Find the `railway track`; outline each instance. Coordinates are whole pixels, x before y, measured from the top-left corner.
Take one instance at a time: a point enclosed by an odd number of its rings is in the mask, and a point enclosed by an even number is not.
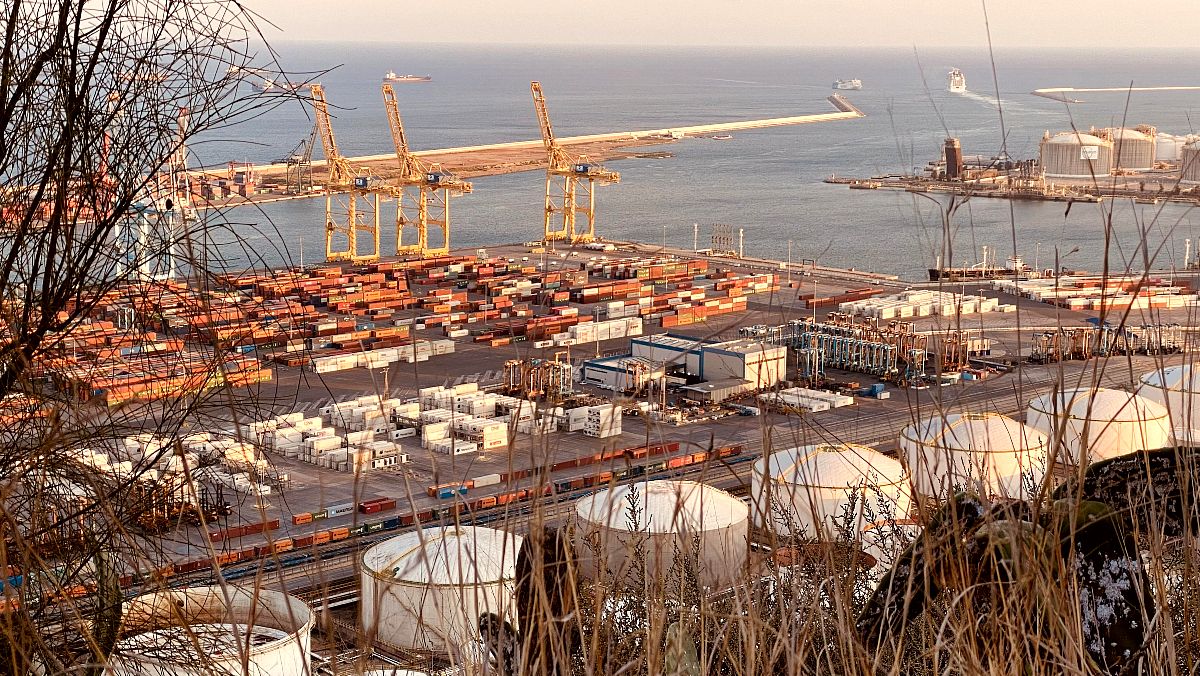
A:
[[[499,524],[510,530],[523,530],[535,519],[552,523],[564,519],[577,500],[605,487],[593,486],[519,503],[511,503],[474,512],[465,512],[439,521],[356,535],[349,539],[282,553],[251,563],[231,566],[218,572],[208,571],[171,578],[172,586],[215,583],[220,579],[227,581],[249,580],[300,595],[314,605],[343,606],[357,601],[357,564],[360,551],[400,533],[440,524],[482,525]],[[1019,414],[1029,397],[1057,382],[1069,383],[1088,374],[1085,364],[1076,369],[1058,365],[1018,371],[1019,383],[1011,383],[1011,396],[996,385],[949,390],[913,393],[909,408],[877,411],[870,414],[824,422],[819,415],[806,419],[804,444],[825,441],[847,441],[871,446],[892,443],[902,427],[939,410],[985,409],[1007,415]],[[743,439],[744,452],[736,456],[678,468],[635,474],[626,481],[675,478],[701,480],[745,499],[749,493],[751,465],[762,453],[764,443],[758,430],[750,431],[758,436]],[[1095,385],[1108,386],[1128,383],[1128,374],[1116,373],[1123,368],[1101,373]]]

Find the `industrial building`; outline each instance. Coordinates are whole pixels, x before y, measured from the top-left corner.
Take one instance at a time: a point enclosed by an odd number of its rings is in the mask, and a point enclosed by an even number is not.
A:
[[[1089,178],[1095,176],[1107,176],[1113,168],[1113,143],[1094,135],[1075,131],[1058,133],[1052,136],[1047,130],[1040,144],[1040,162],[1044,176],[1063,178]]]
[[[631,343],[632,357],[664,364],[668,375],[677,374],[686,377],[690,383],[720,383],[720,387],[701,388],[697,391],[707,401],[721,401],[721,393],[727,393],[725,397],[745,391],[772,388],[786,377],[787,351],[786,346],[770,345],[756,340],[742,339],[723,342],[706,341],[672,334],[666,334],[632,339]]]
[[[631,339],[630,343],[632,356],[663,363],[670,370],[698,378],[702,377],[701,348],[716,342],[668,333]]]
[[[737,396],[754,388],[750,381],[739,378],[727,378],[717,380],[705,381],[682,387],[681,391],[690,399],[706,403],[719,403]]]
[[[585,361],[582,368],[582,381],[587,384],[619,392],[631,391],[636,392],[644,390],[650,383],[660,381],[664,378],[666,369],[664,363],[637,356],[622,355]]]

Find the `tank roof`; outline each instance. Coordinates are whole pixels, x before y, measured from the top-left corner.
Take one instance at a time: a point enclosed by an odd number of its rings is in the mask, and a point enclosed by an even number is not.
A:
[[[1119,127],[1106,129],[1105,131],[1110,134],[1113,138],[1123,140],[1150,140],[1150,136],[1141,131],[1135,129]]]
[[[639,508],[640,531],[651,533],[670,533],[686,529],[695,531],[720,529],[748,519],[749,509],[746,504],[726,492],[708,485],[690,481],[660,480],[617,486],[581,499],[576,504],[576,514],[588,522],[602,524],[614,529],[633,530],[630,524],[630,495],[636,489]]]
[[[1087,145],[1102,145],[1109,144],[1110,142],[1088,133],[1068,131],[1070,132],[1060,132],[1042,142],[1052,144]]]
[[[758,469],[774,480],[812,487],[842,489],[864,483],[879,485],[896,485],[908,480],[907,473],[900,462],[868,447],[850,444],[820,444],[787,449],[776,453],[756,463]]]
[[[1040,395],[1032,400],[1029,405],[1031,409],[1050,414],[1066,415],[1077,420],[1092,420],[1108,422],[1132,422],[1163,419],[1168,417],[1167,410],[1157,403],[1135,394],[1119,390],[1104,388],[1089,389],[1081,388]]]
[[[1042,449],[1046,447],[1048,442],[1044,434],[1009,417],[993,413],[953,413],[942,416],[934,416],[903,429],[900,434],[902,439],[946,449],[987,453]]]
[[[481,527],[461,526],[457,527],[434,527],[406,533],[379,543],[366,550],[362,560],[364,567],[382,577],[404,582],[438,585],[466,585],[491,582],[515,577],[515,561],[523,538],[504,531]]]
[[[1200,391],[1200,369],[1195,368],[1197,363],[1186,364],[1173,366],[1149,372],[1141,376],[1140,381],[1145,385],[1160,389],[1178,392],[1195,392]]]

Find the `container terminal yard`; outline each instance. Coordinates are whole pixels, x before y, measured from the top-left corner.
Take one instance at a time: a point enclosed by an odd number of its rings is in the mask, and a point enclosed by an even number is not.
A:
[[[1129,370],[1153,374],[1163,355],[1190,351],[1196,294],[1188,286],[1155,277],[1104,280],[1092,277],[908,286],[885,276],[701,252],[654,250],[635,243],[549,252],[541,243],[459,251],[437,258],[341,263],[224,277],[217,289],[201,293],[180,282],[150,281],[107,293],[87,331],[69,338],[59,360],[42,365],[51,382],[94,404],[120,405],[154,418],[154,408],[182,392],[221,384],[198,378],[212,363],[226,363],[224,383],[272,401],[236,423],[214,414],[201,431],[176,439],[134,433],[114,447],[80,448],[80,460],[118,475],[138,476],[147,500],[162,507],[138,527],[165,539],[167,557],[126,571],[122,581],[131,593],[165,579],[175,588],[255,578],[335,613],[318,644],[332,650],[354,632],[364,549],[421,526],[472,524],[518,531],[531,516],[561,524],[581,498],[631,480],[694,480],[747,500],[755,461],[767,451],[836,442],[869,446],[903,459],[902,429],[940,410],[1019,416],[1056,382],[1131,389]],[[438,640],[380,641],[375,649],[390,660],[414,664],[447,650]],[[1099,314],[1132,313],[1126,329],[1087,323]],[[1112,357],[1122,363],[1094,378],[1095,361]],[[179,376],[162,388],[157,360]]]
[[[277,192],[325,195],[327,260],[311,266],[223,273],[197,283],[157,270],[78,300],[86,319],[33,365],[41,388],[74,402],[81,416],[120,412],[124,427],[110,439],[79,440],[73,461],[102,477],[126,483],[144,509],[130,530],[160,545],[157,557],[120,560],[119,592],[136,614],[153,618],[165,604],[193,609],[184,621],[209,628],[216,619],[254,626],[257,651],[250,659],[265,673],[303,673],[306,664],[329,670],[364,649],[381,665],[477,672],[482,614],[512,612],[516,553],[532,526],[572,526],[584,578],[629,565],[621,541],[635,529],[621,516],[636,491],[647,514],[673,515],[654,529],[647,576],[665,576],[676,552],[700,541],[697,577],[709,589],[724,589],[772,555],[774,537],[792,532],[773,516],[789,509],[821,547],[849,528],[851,543],[875,571],[889,567],[923,509],[968,483],[989,497],[1030,498],[1029,486],[1063,481],[1082,464],[1191,440],[1191,365],[1199,294],[1184,275],[1013,274],[909,284],[889,275],[741,256],[741,235],[728,225],[714,225],[708,249],[690,251],[605,239],[596,218],[596,187],[620,179],[598,163],[619,149],[688,135],[861,117],[849,102],[833,96],[839,113],[574,138],[555,137],[540,84],[531,85],[542,141],[412,153],[392,97],[383,89],[396,152],[385,157],[342,158],[321,87],[311,88],[317,124],[311,142],[281,167],[231,166],[228,180],[174,166],[170,185],[180,205],[242,193],[250,199],[283,171]],[[546,218],[537,240],[461,250],[452,244],[447,199],[472,192],[463,176],[546,168]],[[1106,173],[1153,131],[1101,130],[1088,138],[1047,137],[1038,169],[967,166],[955,141],[926,185],[981,185],[1022,171],[1040,186],[1049,167],[1071,181],[1099,167]],[[801,467],[834,467],[871,484],[892,511],[888,518],[848,526],[837,521],[863,485],[830,486],[804,476]],[[13,569],[3,589],[19,603],[47,605],[99,596],[97,583],[75,578],[48,585]],[[220,393],[196,408],[180,431],[150,432],[181,399]],[[379,199],[398,200],[394,256],[384,251]],[[49,418],[33,395],[9,403],[10,417]],[[1144,172],[1187,172],[1190,143],[1181,147],[1182,169],[1152,160]],[[79,537],[88,524],[56,521],[58,537]],[[266,593],[220,593],[222,582],[256,585]],[[124,659],[154,663],[154,650],[139,654],[136,634]],[[325,149],[325,174],[314,177],[313,145]]]

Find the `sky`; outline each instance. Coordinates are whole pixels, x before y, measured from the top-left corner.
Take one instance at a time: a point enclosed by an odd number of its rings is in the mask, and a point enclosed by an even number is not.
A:
[[[982,0],[626,0],[537,2],[533,0],[451,0],[447,2],[403,0],[242,0],[243,4],[275,26],[263,26],[270,40],[456,43],[567,44],[836,47],[950,47],[977,46],[986,40]],[[1065,48],[1194,48],[1200,21],[1195,0],[1121,0],[990,0],[987,5],[993,41],[998,48],[1058,47]]]

